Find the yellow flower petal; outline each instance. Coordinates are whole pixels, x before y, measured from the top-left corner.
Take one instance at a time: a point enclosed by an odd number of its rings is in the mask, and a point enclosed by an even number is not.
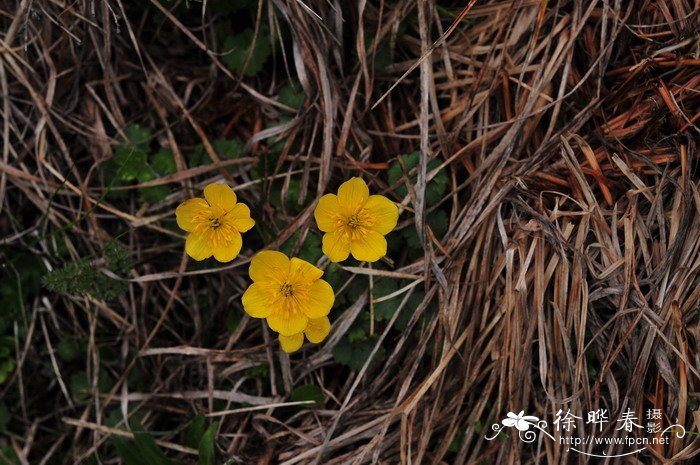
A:
[[[338,197],[334,194],[326,194],[320,198],[314,212],[314,215],[319,229],[324,232],[330,232],[335,230],[336,219],[340,214],[340,206],[338,201]]]
[[[333,305],[335,297],[332,287],[325,280],[318,280],[310,285],[308,291],[308,300],[302,310],[307,317],[314,319],[325,317],[330,311]]]
[[[209,244],[209,237],[207,232],[203,233],[192,233],[187,236],[185,247],[186,253],[195,260],[200,261],[211,257],[213,253]]]
[[[288,312],[284,311],[279,311],[268,316],[266,320],[271,329],[279,333],[284,336],[291,336],[295,334],[302,333],[306,327],[309,319],[303,315],[292,315]]]
[[[314,319],[310,319],[307,326],[306,330],[304,332],[308,340],[313,343],[319,343],[323,341],[328,335],[330,331],[331,325],[329,320],[326,316],[322,318]]]
[[[303,343],[304,338],[303,333],[300,333],[289,336],[284,336],[280,334],[279,339],[280,344],[283,351],[289,353],[294,352],[300,349]]]
[[[322,243],[322,252],[333,262],[339,262],[347,259],[350,252],[350,245],[344,236],[342,229],[332,232],[327,233],[323,236]]]
[[[290,279],[297,282],[309,282],[319,280],[323,274],[323,271],[311,264],[299,258],[293,257],[290,261]]]
[[[399,211],[395,203],[383,196],[379,195],[371,195],[364,207],[368,210],[368,215],[373,221],[371,228],[381,234],[387,234],[395,228],[397,223]]]
[[[190,232],[194,230],[197,226],[196,217],[206,211],[210,208],[206,201],[201,198],[192,198],[181,203],[176,210],[176,218],[178,226],[185,231]]]
[[[354,177],[340,185],[338,192],[338,201],[341,208],[354,212],[363,205],[368,200],[369,194],[369,190],[364,180],[358,177]]]
[[[254,282],[271,280],[275,281],[279,281],[284,279],[288,276],[290,267],[290,262],[287,256],[281,252],[265,250],[258,253],[252,258],[249,270],[249,275]]]
[[[242,301],[245,312],[252,317],[257,318],[266,318],[274,312],[271,296],[268,287],[259,283],[252,283],[244,293],[242,297]]]
[[[237,230],[240,232],[245,232],[249,230],[254,226],[255,222],[250,216],[250,210],[248,206],[242,203],[237,203],[232,209],[227,212],[224,218],[230,224]]]
[[[204,195],[207,202],[212,206],[221,208],[225,210],[231,209],[236,203],[237,199],[234,192],[230,186],[223,184],[208,184],[204,190]]]
[[[386,255],[387,249],[387,242],[383,235],[373,230],[365,230],[359,239],[351,243],[350,247],[353,257],[359,261],[374,262]]]
[[[236,231],[229,231],[226,236],[226,240],[220,239],[217,241],[213,241],[211,248],[215,259],[220,262],[224,263],[232,260],[239,254],[242,247],[242,238],[240,233]]]

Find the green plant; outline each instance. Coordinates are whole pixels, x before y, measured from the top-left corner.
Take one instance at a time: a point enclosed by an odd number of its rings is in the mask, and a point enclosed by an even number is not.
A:
[[[404,197],[409,193],[405,181],[402,177],[406,174],[412,186],[415,186],[417,179],[416,173],[411,171],[418,167],[420,156],[419,152],[415,151],[409,154],[400,156],[402,163],[397,160],[390,167],[387,173],[389,184],[392,186],[399,182],[396,192],[399,196]],[[426,185],[425,199],[428,206],[432,206],[440,201],[446,190],[449,183],[449,177],[443,168]],[[427,170],[429,172],[437,168],[440,164],[440,160],[433,160],[428,163]]]
[[[306,384],[296,387],[293,389],[290,397],[292,402],[300,402],[305,401],[310,403],[298,406],[301,408],[319,408],[323,406],[326,400],[326,398],[319,387],[315,385]]]
[[[300,235],[300,231],[295,231],[291,237],[280,246],[279,250],[284,253],[290,256],[294,255],[295,256],[311,263],[317,263],[323,254],[321,250],[321,238],[319,234],[313,231],[309,231],[299,249],[298,254],[293,254],[294,247],[297,243]]]
[[[243,145],[236,139],[217,138],[212,142],[212,146],[218,157],[225,160],[228,159],[234,159],[240,157],[243,147]],[[214,162],[212,161],[203,144],[199,143],[193,150],[188,158],[189,164],[192,167],[204,165]]]
[[[134,446],[127,440],[117,436],[112,436],[111,441],[117,450],[125,465],[177,465],[173,461],[169,459],[158,445],[150,434],[142,430],[134,430]]]
[[[89,295],[97,299],[112,300],[124,293],[128,286],[127,281],[115,279],[101,272],[94,263],[87,258],[83,258],[67,264],[61,268],[51,271],[42,278],[42,285],[53,292],[68,294]],[[107,267],[112,273],[124,277],[132,265],[125,248],[115,241],[111,241],[105,248],[103,252]]]
[[[253,45],[254,33],[253,29],[248,28],[239,33],[226,36],[223,44],[224,54],[222,59],[227,66],[233,71],[240,75],[242,74],[248,77],[256,76],[263,68],[265,63],[272,53],[272,45],[269,30],[266,25],[260,28],[260,29],[254,44]]]
[[[123,136],[115,146],[115,156],[103,165],[103,171],[107,185],[113,188],[127,186],[135,182],[142,183],[154,180],[158,177],[170,175],[177,171],[173,153],[167,149],[151,150],[152,134],[150,130],[135,123],[123,129]],[[170,192],[169,188],[164,185],[140,187],[139,192],[142,200],[149,203],[153,203],[163,200]],[[126,197],[127,192],[123,190],[110,190],[108,196],[113,199],[120,199]]]
[[[340,340],[337,345],[333,348],[333,354],[335,361],[345,365],[356,371],[360,371],[369,358],[378,339],[377,335],[368,336],[366,333],[354,331]],[[369,365],[370,368],[375,366],[383,360],[386,356],[386,350],[383,346],[379,346]]]
[[[14,338],[11,336],[0,336],[0,384],[2,384],[6,381],[10,374],[14,369],[15,365],[14,358]]]
[[[296,109],[300,108],[304,100],[305,96],[300,84],[294,81],[290,81],[279,90],[278,99],[279,102],[292,108]]]

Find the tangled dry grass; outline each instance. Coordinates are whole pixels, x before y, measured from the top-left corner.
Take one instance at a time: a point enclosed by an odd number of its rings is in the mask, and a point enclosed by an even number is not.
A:
[[[458,2],[282,0],[253,2],[255,38],[265,29],[277,45],[264,73],[248,79],[230,71],[214,29],[222,19],[207,3],[151,2],[23,0],[0,5],[2,120],[0,196],[3,262],[22,250],[36,256],[46,271],[82,257],[93,257],[117,236],[134,262],[126,294],[114,301],[40,291],[19,312],[11,331],[16,344],[16,369],[0,391],[13,416],[2,445],[12,449],[22,464],[120,463],[109,438],[133,436],[123,419],[138,414],[172,459],[195,464],[197,451],[186,445],[184,427],[196,414],[220,414],[215,448],[227,463],[450,463],[588,463],[588,458],[546,440],[525,446],[514,437],[488,443],[483,434],[509,410],[551,419],[560,408],[578,413],[606,407],[614,418],[627,409],[659,408],[691,432],[699,432],[700,184],[697,165],[700,106],[699,2],[691,0],[507,0]],[[334,328],[326,343],[290,357],[280,353],[268,330],[245,316],[232,333],[224,329],[229,308],[239,311],[249,257],[260,247],[276,248],[296,234],[295,251],[313,228],[313,200],[355,174],[401,205],[399,228],[415,227],[423,250],[415,261],[404,252],[389,256],[385,269],[347,268],[367,285],[332,317]],[[180,235],[173,227],[173,208],[215,179],[231,183],[267,232],[230,265],[193,267],[184,254]],[[117,189],[130,193],[147,186],[168,186],[168,196],[150,205],[133,196],[110,202],[100,168],[110,157],[125,127],[137,123],[152,130],[157,144],[174,152],[176,173]],[[396,315],[378,330],[375,348],[386,347],[385,359],[353,372],[335,362],[332,352],[361,313],[371,309],[369,289],[376,278],[407,280]],[[661,446],[651,446],[623,463],[697,463],[697,433]],[[402,197],[384,174],[397,155],[420,150],[414,183]],[[296,385],[318,384],[327,399],[323,408],[290,411],[284,405]],[[312,202],[297,211],[271,205],[269,180],[283,179],[283,198],[293,181]],[[275,97],[290,77],[302,85],[304,101],[287,121],[272,125],[289,107]],[[56,345],[68,335],[88,341],[81,359],[69,366],[56,359]],[[228,161],[213,147],[214,138],[230,135],[245,141],[243,156]],[[425,203],[426,186],[441,169],[449,174],[448,190],[435,206]],[[273,140],[284,145],[280,158],[262,179],[252,171]],[[426,295],[402,332],[392,327],[416,289]],[[424,220],[434,209],[444,209],[448,218],[447,232],[439,238]],[[90,389],[80,398],[70,391],[70,370],[85,370]],[[201,142],[212,163],[189,167],[186,155]],[[391,62],[379,70],[375,55],[388,44]],[[267,365],[269,381],[253,377],[250,368]],[[106,369],[114,382],[101,391],[99,376]],[[136,372],[145,380],[136,391],[128,382]],[[120,422],[107,424],[108,410],[118,411]],[[620,435],[612,423],[605,433]]]

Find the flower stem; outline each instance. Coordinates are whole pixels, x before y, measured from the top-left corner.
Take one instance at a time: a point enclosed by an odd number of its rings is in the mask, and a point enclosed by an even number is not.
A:
[[[371,337],[374,333],[374,311],[373,288],[373,276],[370,272],[369,277],[369,289],[370,297],[369,295],[370,309],[370,327],[369,334]],[[371,263],[368,263],[369,268],[372,269]]]

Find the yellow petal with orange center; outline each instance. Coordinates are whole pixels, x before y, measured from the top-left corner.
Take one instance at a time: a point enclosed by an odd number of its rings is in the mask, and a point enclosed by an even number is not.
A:
[[[326,194],[320,198],[318,203],[314,211],[314,215],[319,229],[324,232],[330,232],[336,229],[337,220],[340,214],[340,207],[338,197],[334,194]]]
[[[350,247],[353,257],[359,261],[374,262],[386,255],[387,249],[387,242],[383,235],[373,230],[366,229],[356,240],[351,243]]]
[[[255,224],[255,222],[250,216],[250,210],[248,206],[242,203],[237,203],[233,208],[226,213],[224,219],[236,229],[240,232],[246,232],[252,228]]]
[[[290,279],[296,282],[309,282],[319,280],[323,274],[323,271],[311,264],[299,258],[293,257],[290,261]]]
[[[269,287],[259,283],[252,283],[244,293],[242,297],[242,301],[245,312],[252,317],[257,318],[266,318],[274,312],[271,295]]]
[[[307,293],[307,299],[308,299],[302,309],[305,315],[311,319],[314,319],[324,317],[329,313],[333,305],[335,297],[334,292],[330,284],[323,280],[317,280],[309,286]]]
[[[221,208],[227,210],[233,208],[237,200],[235,193],[230,186],[223,184],[208,184],[204,190],[204,195],[207,202],[212,206]]]
[[[258,253],[252,258],[249,270],[249,275],[254,282],[271,281],[280,281],[285,279],[289,274],[290,266],[290,262],[287,256],[281,252],[266,250]]]
[[[201,198],[192,198],[181,203],[177,208],[175,212],[178,226],[185,231],[190,232],[196,229],[199,222],[197,221],[198,217],[205,218],[210,208],[206,201]]]
[[[322,252],[333,262],[339,262],[347,259],[350,252],[350,244],[345,236],[342,228],[332,232],[326,233],[322,239]]]
[[[300,333],[289,336],[284,336],[280,334],[279,339],[280,344],[283,351],[289,353],[294,352],[300,349],[303,343],[304,338],[303,333]]]
[[[366,203],[364,207],[367,211],[367,215],[372,220],[370,228],[382,234],[387,234],[395,228],[397,223],[399,211],[395,203],[383,196],[379,195],[371,195]]]
[[[340,185],[338,192],[338,201],[341,209],[345,210],[347,212],[355,213],[357,209],[361,208],[369,198],[369,190],[366,183],[360,177],[354,177]]]
[[[326,316],[322,318],[314,319],[310,319],[308,323],[307,327],[304,333],[309,341],[313,343],[319,343],[323,341],[328,335],[330,331],[331,325],[329,320]]]
[[[284,336],[291,336],[295,334],[302,333],[306,327],[309,319],[305,316],[300,314],[295,314],[285,311],[278,311],[265,318],[268,324],[272,330],[277,332]]]
[[[209,232],[196,233],[192,233],[187,236],[185,247],[186,253],[192,258],[198,261],[206,259],[212,256],[212,250],[210,246]]]
[[[242,238],[240,233],[236,231],[227,231],[226,237],[212,242],[211,248],[215,259],[220,262],[225,263],[231,261],[239,254],[242,247]],[[216,235],[216,232],[211,233]]]

